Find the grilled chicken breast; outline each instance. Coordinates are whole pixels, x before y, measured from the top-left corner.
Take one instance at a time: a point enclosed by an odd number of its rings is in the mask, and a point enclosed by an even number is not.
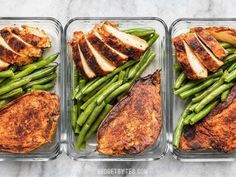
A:
[[[228,53],[220,44],[208,31],[204,30],[205,29],[201,27],[197,27],[195,28],[191,28],[191,31],[196,33],[199,38],[213,53],[218,59],[222,59],[226,56],[227,56]]]
[[[10,64],[0,59],[0,71],[4,70],[8,68]]]
[[[96,51],[96,49],[90,44],[88,40],[87,40],[85,35],[83,35],[80,40],[79,42],[80,48],[83,54],[83,55],[87,62],[89,67],[92,69],[97,76],[102,76],[108,73],[113,71],[115,68],[116,67]]]
[[[214,72],[218,69],[223,65],[223,62],[217,59],[207,47],[200,41],[195,33],[188,33],[185,38],[184,38],[186,42],[192,50],[202,64],[209,70],[213,72]]]
[[[128,56],[133,59],[139,59],[140,57],[144,52],[147,49],[148,45],[146,41],[138,37],[119,31],[113,24],[109,22],[105,22],[101,27],[101,30],[99,30],[100,34],[103,38],[103,39],[108,45],[122,53]]]
[[[38,29],[40,28],[25,26],[27,25],[22,25],[22,29],[17,28],[13,28],[12,31],[23,39],[25,42],[30,44],[36,47],[41,48],[46,48],[51,47],[51,42],[48,35],[43,31],[45,30]]]
[[[0,37],[0,59],[7,63],[12,64],[18,65],[19,66],[24,65],[30,63],[32,63],[34,59],[33,57],[30,57],[16,52],[11,48],[9,46],[1,36]]]
[[[236,149],[236,130],[235,132],[236,127],[236,86],[234,86],[230,94],[225,102],[221,103],[216,107],[212,110],[210,114],[202,120],[194,125],[185,127],[182,135],[180,141],[180,146],[181,150],[187,151],[200,150],[214,149],[219,151],[230,152]]]
[[[0,151],[4,152],[19,153],[27,153],[32,151],[44,144],[51,142],[54,135],[56,131],[59,117],[59,100],[58,96],[52,93],[44,91],[34,91],[11,102],[3,108],[0,112]]]
[[[207,30],[207,31],[218,40],[221,41],[227,42],[232,44],[235,45],[236,45],[236,30],[228,27],[209,27],[205,29]]]
[[[90,79],[94,78],[96,76],[95,74],[89,66],[80,49],[79,42],[80,38],[83,36],[83,32],[74,32],[73,37],[70,43],[70,44],[72,48],[72,57],[75,64],[77,68],[83,76],[84,76]]]
[[[95,26],[95,28],[88,34],[87,38],[88,40],[91,44],[97,51],[111,62],[117,67],[121,65],[127,61],[128,60],[128,56],[114,49],[108,45],[103,41],[102,36],[99,34],[98,29],[100,28],[99,26]]]
[[[16,52],[30,57],[41,57],[42,55],[42,49],[38,48],[35,47],[30,44],[27,43],[20,38],[20,37],[13,33],[12,32],[10,28],[4,28],[0,30],[0,34],[5,41],[9,46],[10,47]]]
[[[160,88],[160,72],[156,71],[153,75],[149,75],[143,78],[140,78],[131,89],[125,98],[118,102],[110,112],[100,126],[97,132],[97,140],[98,144],[97,149],[100,153],[116,156],[130,154],[135,154],[139,153],[143,151],[154,143],[159,136],[161,131],[162,125],[161,103]]]
[[[186,76],[190,79],[197,79],[206,78],[208,75],[207,69],[200,63],[198,59],[193,53],[190,48],[186,43],[184,40],[185,35],[179,35],[173,39],[173,43],[175,47],[176,51],[177,59],[178,61],[181,65],[185,72]]]

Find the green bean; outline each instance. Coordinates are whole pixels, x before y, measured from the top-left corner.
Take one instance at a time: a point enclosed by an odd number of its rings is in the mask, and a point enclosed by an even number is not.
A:
[[[34,85],[38,85],[45,84],[49,82],[54,80],[55,78],[56,80],[57,74],[55,73],[50,74],[49,76],[36,80],[32,81],[25,86],[25,88],[28,88]]]
[[[236,49],[236,48],[228,48],[226,49],[228,53],[229,54],[235,53]]]
[[[0,71],[0,78],[7,78],[15,76],[14,75],[13,71],[10,69],[4,71]]]
[[[76,68],[75,66],[74,68],[74,73],[73,77],[74,75],[73,79],[74,85],[73,83],[74,89],[77,87],[79,79],[79,73]]]
[[[111,73],[107,74],[107,75],[100,78],[95,82],[91,85],[85,89],[81,91],[83,95],[84,94],[87,94],[96,88],[104,82],[112,77],[116,74],[125,69],[128,67],[129,67],[136,63],[138,61],[131,60],[129,61],[128,61],[123,65],[117,68]],[[78,95],[75,96],[78,97]]]
[[[98,96],[96,100],[98,105],[99,105],[104,101],[106,97],[110,94],[116,89],[123,83],[123,80],[120,80],[110,85],[102,94]]]
[[[232,72],[235,68],[236,70],[236,63],[234,63],[228,68],[228,72]]]
[[[75,131],[76,127],[77,115],[77,105],[73,105],[71,108],[71,121],[72,127]]]
[[[151,47],[158,38],[160,36],[156,33],[154,33],[151,39],[147,42],[149,47]]]
[[[101,113],[93,124],[91,128],[89,130],[85,137],[85,140],[87,140],[92,134],[96,132],[97,129],[101,123],[110,111],[112,109],[113,105],[107,104],[104,109],[103,109]]]
[[[193,103],[189,103],[188,105],[183,112],[180,117],[178,121],[177,126],[176,126],[174,135],[173,144],[176,148],[179,148],[179,143],[182,132],[184,126],[184,122],[183,124],[185,118],[189,115],[190,111],[189,109],[192,104]]]
[[[43,85],[34,85],[30,88],[33,90],[50,90],[54,88],[55,84],[55,82],[51,82]]]
[[[217,88],[206,96],[205,98],[201,100],[197,106],[195,108],[195,112],[198,113],[209,103],[212,101],[218,96],[226,90],[232,87],[235,84],[231,84],[231,83],[229,84],[224,84]]]
[[[225,64],[229,62],[235,61],[236,59],[236,54],[232,53],[234,54],[231,54],[224,58],[224,60],[223,60]]]
[[[224,80],[226,82],[230,82],[234,79],[236,78],[236,70],[234,70],[226,76]]]
[[[4,99],[6,100],[0,100],[0,109],[4,107],[6,104],[10,102],[10,100],[8,99]]]
[[[132,29],[122,30],[123,32],[131,34],[142,38],[153,34],[155,33],[155,29],[151,28],[134,28]]]
[[[190,81],[185,84],[179,88],[179,89],[174,92],[175,95],[181,94],[181,93],[186,91],[194,87],[199,84],[207,81],[212,78],[215,78],[222,75],[223,74],[223,70],[221,69],[216,72],[208,76],[207,78],[196,81]]]
[[[209,104],[203,109],[191,118],[190,123],[192,125],[199,121],[200,120],[208,115],[211,111],[219,102],[220,101],[215,101]]]
[[[209,80],[203,83],[198,85],[190,90],[188,90],[184,92],[179,95],[180,97],[180,98],[184,99],[193,95],[197,93],[198,93],[206,88],[207,88],[211,85],[217,80],[219,79],[209,79]]]
[[[119,75],[119,79],[117,80],[122,80],[123,81],[125,75],[125,71],[120,71]]]
[[[94,121],[100,113],[105,106],[105,105],[104,101],[103,103],[100,103],[102,104],[98,106],[94,109],[89,118],[83,126],[77,139],[76,146],[77,149],[80,149],[81,146],[84,141],[86,134],[89,129]]]
[[[183,84],[181,83],[185,83],[184,82],[187,78],[184,72],[182,72],[178,77],[175,82],[174,84],[174,88],[176,89],[181,88],[179,87]]]
[[[195,107],[199,104],[197,103],[193,103],[192,101],[192,104],[190,108],[189,109],[189,110],[194,111]]]
[[[186,125],[190,124],[190,121],[192,118],[193,117],[197,114],[193,112],[194,113],[192,113],[185,118],[184,121],[184,125]]]
[[[10,78],[12,79],[16,79],[21,78],[28,75],[37,69],[37,66],[33,65],[31,66],[30,66],[16,74],[12,77]]]
[[[225,42],[220,42],[221,46],[226,49],[227,48],[233,47],[232,46],[232,44]]]
[[[0,88],[0,95],[2,95],[8,92],[11,92],[9,91],[16,89],[14,88],[18,88],[27,84],[32,80],[28,78],[23,79],[25,78],[22,79],[17,81],[16,81],[13,83],[5,85],[1,87]]]
[[[86,80],[85,79],[81,79],[83,80],[79,82],[83,82],[84,82],[84,86],[81,90],[80,85],[80,83],[79,84],[74,90],[73,95],[73,99],[75,99],[80,100],[82,97],[83,96],[82,91],[83,90],[90,86],[91,85],[95,82],[96,82],[97,79],[95,79],[86,84]]]
[[[95,102],[99,95],[100,95],[106,90],[115,82],[116,82],[118,78],[117,74],[114,78],[113,76],[113,79],[105,86],[93,96],[86,101],[80,108],[83,110],[85,110],[89,104],[91,104],[94,100]]]
[[[183,71],[182,70],[182,68],[180,64],[179,63],[175,63],[173,66],[174,70],[177,72]]]
[[[84,111],[80,114],[77,120],[77,125],[78,123],[81,127],[90,115],[96,106],[97,104],[94,100],[92,103],[88,105]]]
[[[221,95],[221,100],[222,102],[226,101],[227,98],[230,92],[229,88],[228,90],[224,91]]]
[[[105,101],[106,103],[110,103],[111,100],[115,98],[122,93],[126,91],[131,87],[131,83],[126,83],[124,84],[119,87],[106,98]]]
[[[196,103],[200,101],[204,98],[210,93],[220,86],[224,83],[224,79],[228,73],[226,70],[224,73],[218,81],[217,81],[205,91],[198,96],[194,97],[192,100],[193,103]]]
[[[0,100],[6,99],[14,97],[23,93],[23,89],[22,88],[19,88],[15,89],[5,94],[0,96]]]
[[[75,134],[79,134],[81,130],[81,127],[77,124],[76,123]]]
[[[139,69],[140,69],[147,59],[151,52],[151,51],[149,48],[141,57],[139,62],[131,68],[128,75],[128,79],[130,79],[134,78],[135,75]]]
[[[29,67],[36,66],[37,69],[43,68],[45,66],[51,63],[56,60],[59,54],[60,53],[56,53],[56,54],[51,55],[48,57],[44,59],[42,59],[38,61],[31,64],[26,65],[21,68],[23,70]]]
[[[126,83],[129,79],[128,77],[130,69],[131,68],[127,68],[125,72],[125,74],[124,78],[123,83]]]
[[[34,72],[24,77],[24,78],[28,79],[29,78],[32,80],[34,80],[42,78],[48,75],[48,74],[52,74],[51,73],[56,71],[57,66],[49,66],[42,69],[38,70],[37,70]]]

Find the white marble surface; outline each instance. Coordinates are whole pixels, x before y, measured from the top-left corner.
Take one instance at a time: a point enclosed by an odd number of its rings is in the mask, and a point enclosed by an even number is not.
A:
[[[64,26],[69,19],[78,16],[82,17],[87,16],[131,16],[135,17],[140,16],[156,16],[161,18],[169,25],[176,19],[182,17],[236,17],[236,13],[235,9],[236,5],[236,0],[226,0],[190,0],[186,1],[182,0],[113,0],[32,0],[0,0],[0,17],[17,16],[17,17],[36,16],[49,16],[57,18],[62,24]],[[172,159],[171,155],[167,155],[163,160],[152,162],[122,162],[118,163],[114,162],[76,162],[70,159],[64,154],[56,160],[47,162],[0,162],[0,177],[8,177],[12,176],[17,177],[84,177],[94,177],[100,176],[101,169],[111,168],[118,169],[122,168],[127,169],[131,168],[136,170],[139,169],[144,169],[144,175],[132,175],[135,176],[143,176],[152,177],[156,176],[161,177],[181,177],[185,176],[192,177],[223,177],[236,177],[236,163],[228,163],[224,162],[218,163],[182,163]],[[119,176],[117,175],[105,175],[108,176]]]

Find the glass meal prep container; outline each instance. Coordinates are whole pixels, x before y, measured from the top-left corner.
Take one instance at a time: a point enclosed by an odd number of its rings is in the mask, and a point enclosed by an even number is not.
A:
[[[203,162],[210,161],[234,161],[236,158],[236,151],[231,153],[227,153],[210,150],[205,151],[187,152],[182,152],[173,148],[172,144],[173,140],[173,134],[179,118],[182,112],[186,106],[186,103],[177,96],[174,95],[173,85],[177,77],[177,75],[173,68],[173,64],[177,62],[175,54],[175,50],[171,39],[179,34],[189,32],[191,27],[198,27],[221,26],[226,26],[236,28],[236,19],[212,19],[179,19],[174,22],[171,26],[169,31],[170,35],[170,52],[169,56],[170,58],[169,62],[170,70],[170,84],[171,82],[170,89],[170,117],[169,130],[170,150],[175,158],[181,161],[205,161]]]
[[[161,19],[157,18],[74,18],[68,22],[66,26],[64,31],[66,44],[66,83],[66,109],[67,145],[66,147],[67,153],[72,159],[77,160],[110,161],[147,161],[158,160],[166,154],[168,148],[167,139],[167,94],[168,68],[168,64],[166,56],[167,48],[167,28],[165,24]],[[72,130],[71,121],[71,117],[70,113],[72,102],[71,96],[73,91],[73,63],[71,51],[71,47],[68,45],[68,41],[72,39],[73,32],[78,31],[89,32],[96,24],[100,24],[107,20],[109,20],[113,22],[118,23],[120,29],[125,29],[139,27],[151,27],[155,29],[160,36],[153,46],[153,49],[157,55],[155,59],[145,71],[142,76],[153,73],[156,69],[161,69],[161,85],[162,107],[162,112],[163,124],[161,133],[158,139],[155,144],[144,152],[137,155],[116,157],[102,155],[96,152],[96,137],[95,135],[87,141],[86,148],[83,150],[77,151],[74,146],[75,140],[75,136]]]
[[[51,48],[45,49],[43,53],[43,58],[48,56],[59,52],[60,54],[55,62],[59,63],[57,70],[57,76],[55,88],[52,92],[55,92],[60,98],[60,111],[61,113],[56,134],[53,139],[51,143],[46,144],[30,153],[24,154],[0,153],[0,160],[2,161],[6,160],[25,161],[44,161],[54,159],[60,154],[61,150],[61,137],[63,117],[64,111],[63,107],[64,103],[64,95],[63,97],[64,89],[64,68],[63,70],[64,64],[62,48],[61,43],[62,45],[62,27],[59,21],[53,18],[45,18],[37,17],[27,18],[23,17],[18,18],[12,17],[14,18],[0,18],[0,28],[7,27],[19,27],[22,25],[27,25],[33,27],[37,27],[44,30],[49,36],[51,40]]]

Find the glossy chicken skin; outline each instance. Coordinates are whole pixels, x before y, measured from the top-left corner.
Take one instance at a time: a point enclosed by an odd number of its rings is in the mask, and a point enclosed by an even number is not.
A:
[[[97,132],[97,140],[98,144],[97,149],[100,153],[107,155],[117,156],[122,155],[129,155],[136,154],[142,152],[156,142],[156,141],[160,134],[162,126],[162,114],[160,90],[160,72],[156,71],[153,75],[149,75],[143,78],[140,78],[131,89],[125,98],[119,101],[110,112],[100,126]]]
[[[44,144],[51,142],[54,135],[56,131],[59,117],[59,97],[53,93],[48,92],[44,91],[34,91],[11,102],[3,108],[0,112],[0,151],[4,152],[19,153],[26,153],[30,152]]]
[[[235,132],[236,126],[236,86],[234,86],[230,94],[225,102],[221,103],[215,108],[211,112],[208,116],[198,123],[192,126],[185,127],[182,135],[180,141],[180,149],[184,151],[204,150],[209,149],[214,149],[220,151],[229,152],[233,151],[236,147],[236,130]]]

